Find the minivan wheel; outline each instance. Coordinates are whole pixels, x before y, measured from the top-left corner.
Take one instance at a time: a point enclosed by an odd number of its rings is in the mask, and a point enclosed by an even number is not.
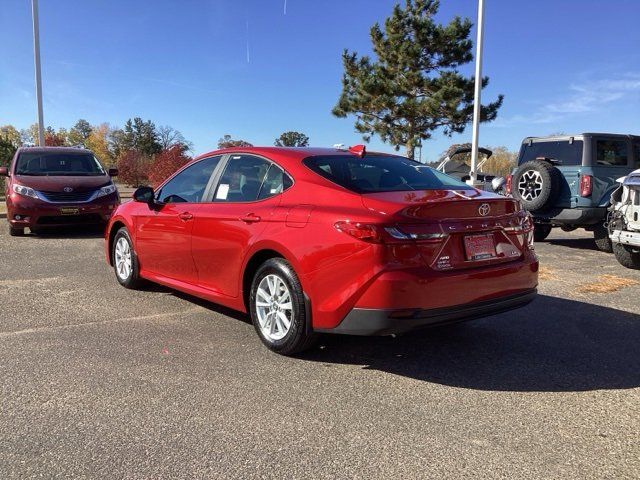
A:
[[[640,251],[633,249],[629,246],[616,243],[613,246],[613,251],[616,258],[619,263],[623,266],[627,268],[634,269],[640,269]]]
[[[289,263],[281,258],[272,258],[263,263],[255,274],[250,291],[250,312],[253,324],[262,342],[271,350],[284,355],[290,355],[301,352],[311,347],[318,336],[308,331],[307,325],[312,320],[307,317],[303,291],[297,275]]]
[[[24,229],[22,228],[18,228],[10,227],[10,228],[9,232],[10,236],[23,236],[24,234]]]
[[[136,254],[133,248],[133,244],[126,228],[122,226],[116,234],[113,241],[112,250],[112,261],[117,281],[126,288],[135,289],[139,287],[142,281],[139,275],[139,268]]]
[[[548,237],[552,230],[552,226],[548,224],[544,224],[536,223],[534,226],[534,242],[542,242]]]
[[[604,252],[609,253],[613,252],[613,248],[611,239],[610,239],[608,230],[602,225],[598,225],[593,229],[594,241],[597,249]]]

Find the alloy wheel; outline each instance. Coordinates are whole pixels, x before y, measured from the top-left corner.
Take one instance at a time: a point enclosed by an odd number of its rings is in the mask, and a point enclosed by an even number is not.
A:
[[[518,182],[517,188],[521,198],[527,201],[531,201],[539,197],[542,191],[543,185],[543,179],[540,173],[535,170],[528,170],[523,173]]]
[[[277,341],[282,339],[286,336],[290,329],[294,319],[294,315],[291,294],[286,284],[282,278],[274,274],[269,274],[262,279],[258,286],[255,298],[256,311],[260,330],[264,337],[272,341]]]
[[[122,281],[126,281],[132,273],[132,261],[131,248],[129,243],[125,237],[121,237],[116,241],[114,260],[116,268],[116,273]]]

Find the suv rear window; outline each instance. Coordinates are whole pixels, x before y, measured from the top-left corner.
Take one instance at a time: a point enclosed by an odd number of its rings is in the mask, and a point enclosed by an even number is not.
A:
[[[623,140],[596,140],[596,162],[598,165],[617,166],[627,166],[628,162],[628,153],[627,142]]]
[[[97,160],[93,155],[84,153],[35,153],[25,152],[20,154],[17,160],[15,172],[18,175],[47,176],[94,176],[105,175],[105,171]]]
[[[342,156],[322,156],[306,158],[303,163],[313,171],[327,179],[347,189],[357,193],[372,193],[392,191],[426,190],[441,189],[472,189],[467,184],[415,161],[410,160],[404,157],[394,156],[368,155],[363,158],[352,156],[340,155]]]
[[[567,140],[562,141],[539,141],[530,143],[524,143],[521,148],[520,154],[518,160],[518,165],[534,160],[539,157],[544,157],[558,161],[560,166],[573,166],[582,164],[583,141],[579,140],[575,140],[571,143]]]

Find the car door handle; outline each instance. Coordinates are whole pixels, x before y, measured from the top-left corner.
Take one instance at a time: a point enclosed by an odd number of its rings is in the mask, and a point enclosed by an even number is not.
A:
[[[190,220],[193,218],[193,214],[192,214],[189,212],[183,212],[178,215],[181,220],[186,221]]]
[[[261,217],[256,215],[252,213],[251,213],[239,218],[241,219],[240,220],[246,223],[255,223],[260,221]]]

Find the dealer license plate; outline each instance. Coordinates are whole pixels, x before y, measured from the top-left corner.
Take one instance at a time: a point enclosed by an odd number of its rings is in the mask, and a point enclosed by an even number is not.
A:
[[[492,234],[484,234],[482,235],[474,235],[466,236],[464,239],[466,255],[468,260],[482,260],[496,257],[496,252],[494,239]]]
[[[60,209],[60,214],[63,215],[74,215],[79,213],[79,208],[65,207],[61,208]]]

